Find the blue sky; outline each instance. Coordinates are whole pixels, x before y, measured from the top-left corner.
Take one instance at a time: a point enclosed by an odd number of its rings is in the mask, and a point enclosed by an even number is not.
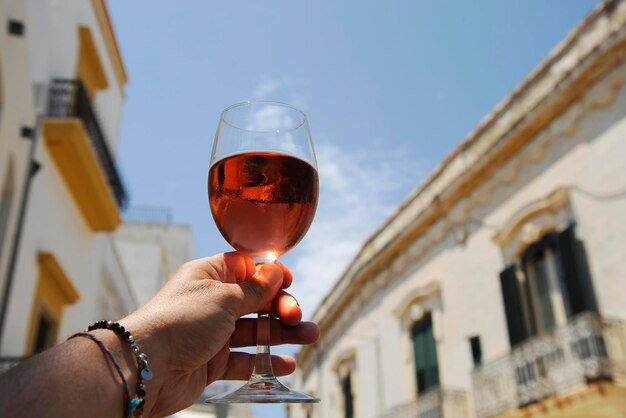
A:
[[[109,0],[109,8],[129,75],[118,159],[131,196],[131,205],[165,206],[173,211],[174,221],[192,225],[197,256],[230,250],[213,224],[207,202],[206,181],[212,141],[221,109],[233,103],[249,99],[265,99],[289,102],[302,108],[308,115],[318,154],[321,192],[317,217],[304,241],[282,260],[293,268],[296,277],[292,289],[308,318],[365,240],[422,180],[548,53],[597,4],[597,0],[523,1],[480,0],[434,1],[223,1]],[[281,416],[282,408],[256,407],[257,418]]]

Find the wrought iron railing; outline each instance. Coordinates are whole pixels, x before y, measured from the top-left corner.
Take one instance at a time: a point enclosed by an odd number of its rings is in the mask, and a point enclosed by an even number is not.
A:
[[[508,355],[487,363],[475,369],[472,376],[476,409],[479,417],[492,417],[509,410],[519,408],[550,396],[567,394],[584,387],[590,382],[603,380],[608,381],[626,378],[626,322],[606,319],[595,313],[587,312],[576,316],[565,326],[547,334],[535,337],[516,347]]]
[[[127,200],[127,194],[118,170],[116,166],[94,108],[83,84],[80,80],[66,79],[54,79],[51,84],[50,90],[48,116],[61,118],[74,117],[81,119],[85,127],[96,155],[99,161],[118,204],[120,208],[124,207]]]
[[[145,223],[149,223],[170,224],[172,221],[172,213],[170,209],[165,207],[147,206],[134,206],[127,209],[124,213],[124,222]]]
[[[379,418],[467,418],[471,417],[468,406],[466,391],[440,388],[436,388],[419,395],[417,400],[392,407],[383,413]]]
[[[24,357],[20,357],[16,356],[14,357],[0,357],[0,374],[7,372],[10,369],[18,364],[26,358]]]

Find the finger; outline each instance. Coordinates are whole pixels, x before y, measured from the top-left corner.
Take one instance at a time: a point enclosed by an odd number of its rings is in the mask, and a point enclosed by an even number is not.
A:
[[[294,326],[301,322],[302,316],[302,312],[296,299],[290,294],[281,290],[273,301],[273,313],[280,318],[283,323]]]
[[[250,377],[254,368],[255,356],[257,355],[240,352],[231,352],[227,363],[226,370],[220,379],[229,380],[248,380]],[[276,376],[282,376],[290,374],[294,372],[296,367],[296,361],[290,356],[272,355],[271,360],[273,371]]]
[[[241,253],[235,252],[230,252],[207,257],[190,261],[182,265],[177,272],[176,276],[180,278],[190,277],[196,279],[208,279],[220,281],[226,283],[241,283],[254,274],[255,270],[254,262],[248,257]]]
[[[259,267],[254,275],[242,283],[230,289],[236,299],[233,301],[237,313],[237,317],[266,310],[268,306],[271,306],[271,302],[278,292],[283,278],[282,269],[276,265],[268,263]]]
[[[313,344],[319,339],[319,327],[314,322],[302,322],[296,326],[289,326],[282,323],[276,319],[272,319],[270,323],[270,345],[291,344]],[[231,336],[230,347],[237,347],[252,346],[256,345],[257,329],[257,320],[250,318],[242,318],[237,321],[235,330]]]
[[[282,289],[289,288],[292,283],[293,279],[293,275],[290,269],[283,264],[277,261],[275,264],[279,265],[281,268],[283,272],[283,282],[281,286]]]
[[[253,276],[256,270],[255,262],[250,258],[239,252],[229,252],[223,254],[223,261],[226,268],[234,273],[236,283],[240,283]]]
[[[207,376],[206,385],[210,384],[221,377],[224,374],[228,360],[230,355],[230,351],[227,343],[220,350],[207,364]]]

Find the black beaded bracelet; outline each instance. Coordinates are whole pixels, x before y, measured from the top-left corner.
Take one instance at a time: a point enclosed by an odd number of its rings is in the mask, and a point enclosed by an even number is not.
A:
[[[131,347],[136,357],[138,372],[136,392],[135,397],[129,401],[126,417],[141,416],[145,402],[146,390],[144,381],[150,381],[154,375],[148,366],[148,359],[146,353],[141,353],[131,333],[122,325],[117,322],[104,320],[100,320],[89,326],[84,332],[92,331],[98,329],[105,329],[113,331],[127,341]]]

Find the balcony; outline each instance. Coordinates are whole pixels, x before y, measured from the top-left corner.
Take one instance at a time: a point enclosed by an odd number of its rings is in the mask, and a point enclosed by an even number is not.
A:
[[[49,116],[53,118],[69,118],[74,117],[80,119],[84,125],[89,137],[92,146],[118,204],[119,208],[123,208],[127,200],[127,195],[122,181],[113,159],[93,106],[83,84],[80,80],[56,79],[51,83],[49,101]]]
[[[42,130],[44,141],[66,184],[89,226],[95,231],[111,231],[121,222],[119,211],[125,205],[127,197],[123,184],[111,154],[104,134],[86,90],[80,80],[54,79],[50,88],[48,117],[42,121]]]
[[[541,410],[545,417],[591,416],[589,410],[595,416],[617,416],[624,413],[626,393],[621,385],[626,382],[626,322],[606,319],[595,313],[586,312],[574,317],[566,326],[527,341],[517,346],[506,356],[480,366],[473,373],[474,396],[478,417],[515,416],[531,416],[535,409]],[[618,408],[604,415],[598,412],[600,408]]]
[[[436,388],[419,395],[418,400],[392,407],[379,417],[382,418],[468,418],[474,416],[469,413],[467,397],[466,391],[460,390],[456,390]]]

